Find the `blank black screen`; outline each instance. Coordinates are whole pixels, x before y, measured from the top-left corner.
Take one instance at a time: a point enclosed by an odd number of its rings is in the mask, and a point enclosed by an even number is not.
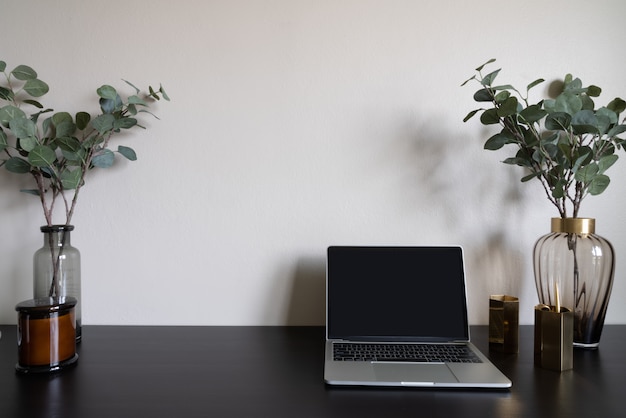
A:
[[[362,247],[330,246],[327,251],[327,292],[328,337],[334,339],[344,339],[417,341],[429,339],[452,340],[468,339],[467,317],[462,249],[458,247]]]

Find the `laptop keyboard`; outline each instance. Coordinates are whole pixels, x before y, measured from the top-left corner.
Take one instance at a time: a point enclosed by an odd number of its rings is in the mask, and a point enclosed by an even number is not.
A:
[[[333,359],[336,361],[373,361],[396,362],[436,362],[473,363],[482,363],[481,359],[466,345],[448,344],[392,344],[370,343],[333,343]]]

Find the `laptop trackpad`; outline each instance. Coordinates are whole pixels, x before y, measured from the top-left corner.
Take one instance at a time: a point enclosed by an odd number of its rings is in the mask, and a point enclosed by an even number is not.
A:
[[[445,383],[454,383],[459,381],[445,364],[423,364],[401,363],[373,363],[375,374],[378,381],[385,382],[412,382],[428,384]]]

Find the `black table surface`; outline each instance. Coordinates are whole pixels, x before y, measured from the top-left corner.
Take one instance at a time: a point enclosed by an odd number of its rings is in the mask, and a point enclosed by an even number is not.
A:
[[[446,417],[534,417],[596,417],[601,418],[626,417],[626,325],[605,326],[599,350],[574,350],[574,370],[559,373],[535,367],[533,361],[533,327],[521,326],[519,355],[489,352],[486,326],[472,326],[472,341],[514,382],[511,390],[487,390],[340,388],[326,386],[323,381],[324,327],[233,327],[83,326],[83,340],[78,349],[80,357],[77,366],[52,375],[20,375],[15,372],[17,353],[15,326],[0,326],[0,417],[78,417],[82,418],[117,417],[303,417]]]

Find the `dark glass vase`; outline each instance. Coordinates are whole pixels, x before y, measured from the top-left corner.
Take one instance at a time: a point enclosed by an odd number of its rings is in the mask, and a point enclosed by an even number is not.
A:
[[[81,277],[80,254],[79,250],[71,245],[70,233],[75,228],[71,225],[53,225],[51,226],[44,226],[40,228],[44,236],[43,247],[36,251],[34,255],[33,271],[34,299],[74,297],[77,301],[75,308],[76,328],[76,340],[81,341]]]
[[[613,283],[615,262],[614,249],[609,241],[595,233],[595,220],[591,218],[552,218],[552,232],[540,238],[535,245],[533,253],[535,279],[540,304],[551,306],[559,305],[574,311],[574,347],[598,348]]]

